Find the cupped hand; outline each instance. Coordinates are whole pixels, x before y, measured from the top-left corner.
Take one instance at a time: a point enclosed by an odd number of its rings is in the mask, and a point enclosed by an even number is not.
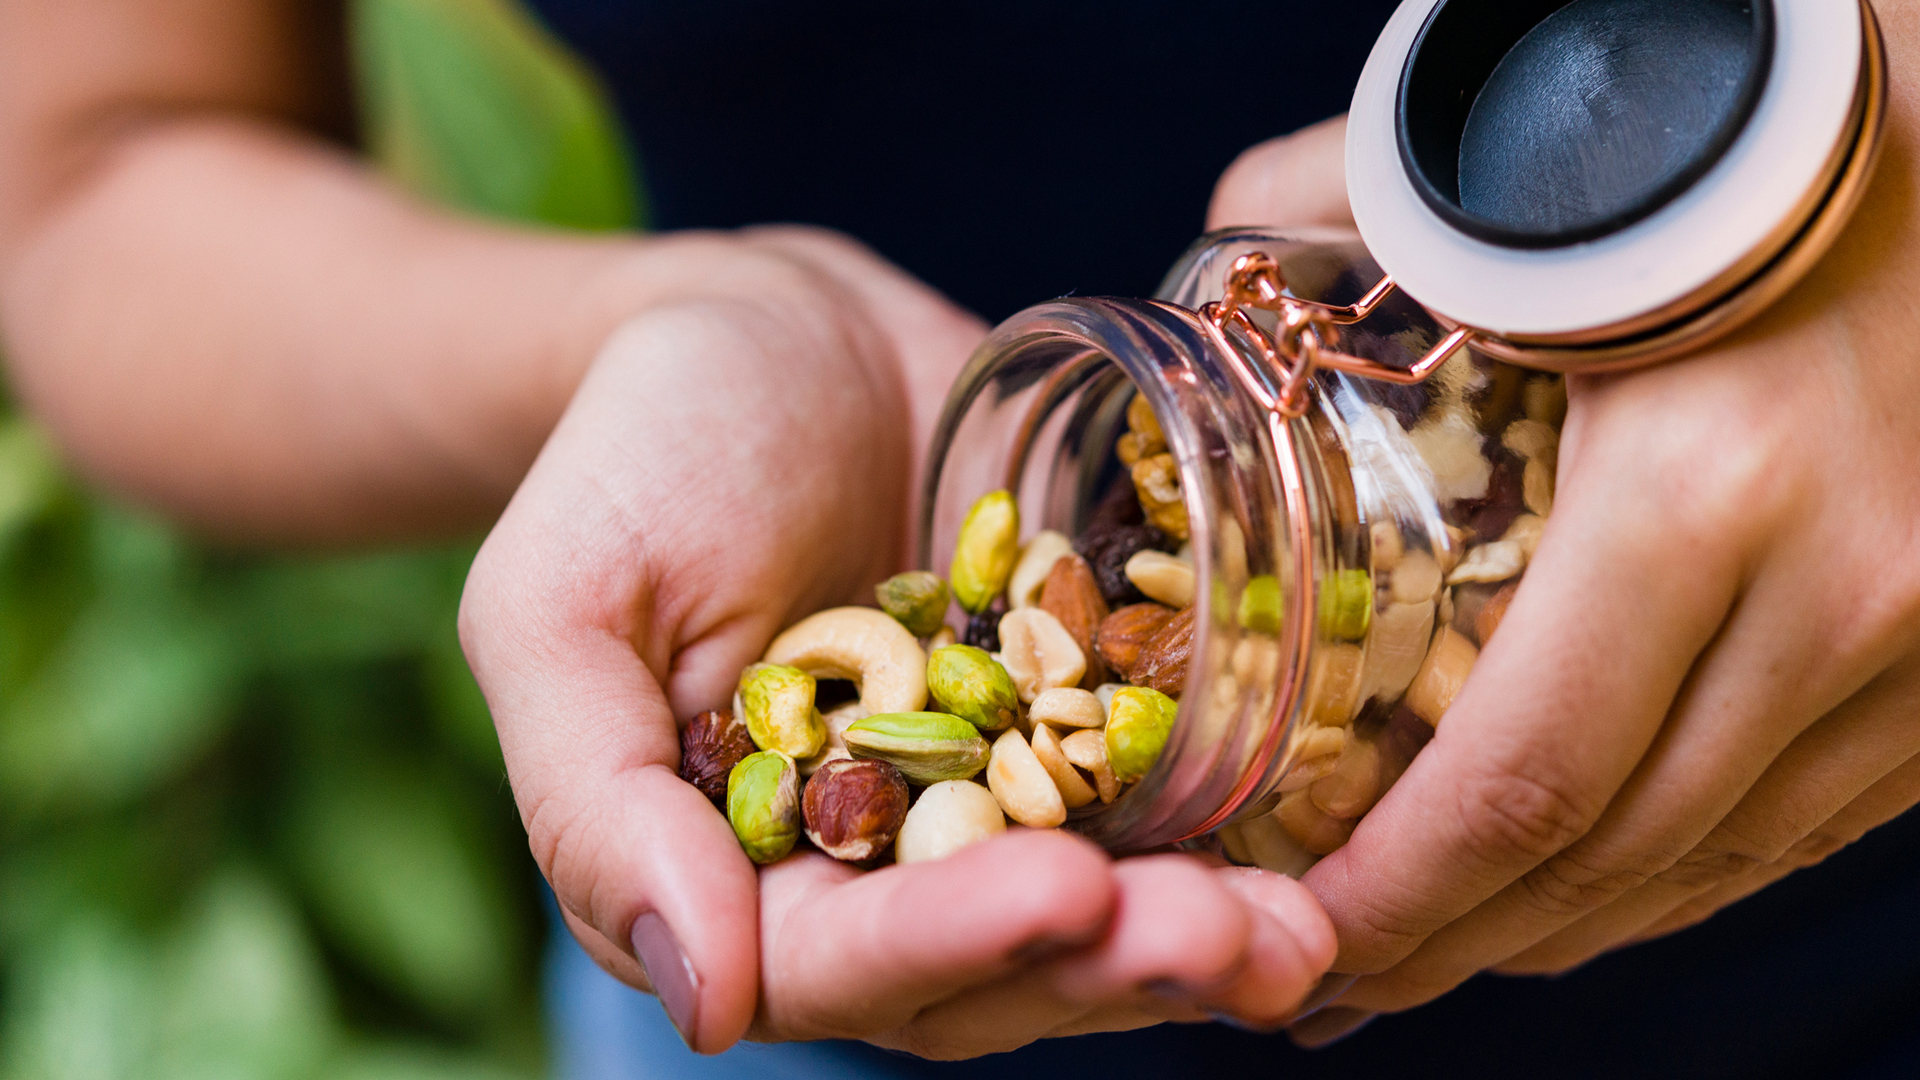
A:
[[[1305,890],[1289,880],[1166,855],[1114,863],[1083,839],[1020,830],[942,861],[865,872],[804,852],[756,872],[719,811],[678,776],[678,719],[729,703],[738,674],[781,628],[818,609],[871,598],[871,585],[903,563],[917,463],[947,386],[984,327],[849,241],[808,230],[764,230],[667,242],[668,266],[690,283],[673,302],[637,313],[606,344],[472,569],[462,609],[462,640],[493,712],[531,845],[575,935],[608,972],[658,994],[690,1047],[715,1053],[736,1041],[858,1037],[940,1058],[1004,1050],[1044,1036],[1225,1015],[1264,1025],[1284,1019],[1333,957],[1332,928]],[[632,273],[658,275],[657,248]]]
[[[1888,154],[1860,214],[1815,273],[1763,318],[1705,353],[1652,369],[1606,377],[1572,377],[1551,523],[1507,615],[1430,744],[1344,846],[1303,879],[1332,913],[1341,943],[1335,970],[1361,976],[1294,1031],[1302,1041],[1324,1042],[1368,1018],[1433,999],[1478,972],[1557,973],[1619,946],[1673,932],[1831,853],[1920,801],[1920,377],[1913,135],[1920,117],[1896,80]],[[1339,218],[1313,190],[1339,183],[1338,123],[1248,153],[1216,193],[1215,223],[1288,222],[1294,186],[1260,181],[1264,174],[1307,176],[1302,213],[1316,222]],[[1898,60],[1911,29],[1890,26]]]

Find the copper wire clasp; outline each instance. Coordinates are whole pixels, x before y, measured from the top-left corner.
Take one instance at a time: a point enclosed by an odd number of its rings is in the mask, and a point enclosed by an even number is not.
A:
[[[1281,377],[1281,395],[1269,406],[1292,419],[1305,414],[1307,394],[1315,370],[1327,368],[1362,377],[1406,385],[1425,380],[1453,353],[1476,338],[1473,330],[1463,327],[1453,330],[1409,368],[1401,369],[1338,351],[1340,326],[1356,324],[1370,315],[1397,288],[1390,274],[1384,277],[1353,305],[1331,305],[1288,295],[1287,285],[1277,262],[1265,252],[1251,252],[1236,259],[1226,279],[1223,299],[1205,306],[1201,313],[1223,334],[1231,323],[1240,329]],[[1277,314],[1276,333],[1268,334],[1245,313],[1249,307]]]

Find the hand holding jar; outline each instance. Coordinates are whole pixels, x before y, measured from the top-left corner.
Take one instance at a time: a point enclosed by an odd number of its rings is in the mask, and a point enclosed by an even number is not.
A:
[[[1015,831],[940,861],[862,872],[809,850],[757,870],[705,794],[675,776],[682,741],[674,719],[725,706],[745,668],[782,629],[819,609],[869,596],[905,551],[912,461],[978,324],[854,244],[818,232],[756,231],[721,246],[738,270],[721,278],[740,290],[640,311],[609,340],[475,564],[462,610],[462,639],[492,708],[533,848],[574,934],[607,971],[658,994],[690,1047],[713,1054],[740,1040],[859,1038],[941,1059],[1007,1050],[1039,1038],[1225,1015],[1256,1023],[1277,1023],[1300,1001],[1333,956],[1332,930],[1304,887],[1276,875],[1169,854],[1112,862],[1094,845],[1065,833]]]
[[[1335,1038],[1377,1012],[1405,1009],[1438,996],[1484,968],[1516,973],[1563,971],[1612,948],[1675,931],[1833,852],[1920,801],[1920,552],[1912,528],[1920,513],[1912,465],[1920,456],[1920,371],[1912,362],[1920,249],[1912,237],[1913,139],[1920,122],[1900,88],[1920,46],[1920,28],[1895,13],[1886,26],[1894,83],[1886,158],[1858,216],[1813,274],[1763,317],[1700,356],[1627,375],[1571,377],[1552,518],[1502,624],[1429,744],[1347,842],[1304,876],[1339,927],[1341,957],[1319,1000],[1330,1006],[1294,1027],[1303,1042]],[[1343,221],[1341,120],[1253,149],[1222,178],[1211,215],[1215,223]]]

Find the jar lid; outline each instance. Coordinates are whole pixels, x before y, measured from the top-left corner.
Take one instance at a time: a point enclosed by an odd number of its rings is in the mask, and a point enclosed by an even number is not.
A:
[[[1764,307],[1812,265],[1856,205],[1877,148],[1885,80],[1878,32],[1862,0],[1406,0],[1381,34],[1353,99],[1347,146],[1348,192],[1363,240],[1398,286],[1448,324],[1473,328],[1496,356],[1538,366],[1575,370],[1648,361],[1701,345]]]

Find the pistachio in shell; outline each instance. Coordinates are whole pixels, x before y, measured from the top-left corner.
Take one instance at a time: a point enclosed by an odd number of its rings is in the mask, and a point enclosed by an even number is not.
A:
[[[927,571],[912,571],[896,575],[876,587],[876,597],[882,609],[900,623],[916,637],[930,637],[943,626],[950,598],[948,584],[937,575]]]
[[[854,758],[884,760],[896,766],[909,781],[924,786],[947,780],[971,779],[988,763],[991,748],[972,723],[951,714],[930,712],[882,713],[851,724],[843,736]]]
[[[741,710],[753,743],[761,749],[778,751],[796,759],[808,758],[819,752],[826,739],[825,726],[815,706],[816,683],[814,677],[799,669],[784,665],[763,663],[750,666],[742,674],[739,685]]]
[[[959,530],[949,576],[954,595],[969,613],[980,613],[1005,589],[1019,554],[1019,511],[1013,495],[1005,490],[997,490],[981,497],[970,509]]]
[[[757,864],[770,864],[786,856],[796,844],[803,827],[798,770],[793,759],[778,751],[766,750],[749,755],[733,768],[729,776],[727,798],[728,819],[747,856]]]
[[[1123,783],[1137,781],[1151,769],[1162,753],[1177,714],[1178,702],[1155,690],[1143,687],[1124,687],[1113,694],[1105,735],[1109,762],[1118,780]]]
[[[1019,707],[1017,693],[1009,672],[985,650],[969,645],[956,644],[936,649],[929,657],[927,679],[930,696],[942,709],[967,721],[981,731],[999,731],[1011,725],[1018,717]]]
[[[1326,576],[1320,583],[1318,611],[1321,635],[1333,640],[1357,641],[1366,637],[1374,607],[1374,589],[1371,575],[1365,569],[1345,569]]]

